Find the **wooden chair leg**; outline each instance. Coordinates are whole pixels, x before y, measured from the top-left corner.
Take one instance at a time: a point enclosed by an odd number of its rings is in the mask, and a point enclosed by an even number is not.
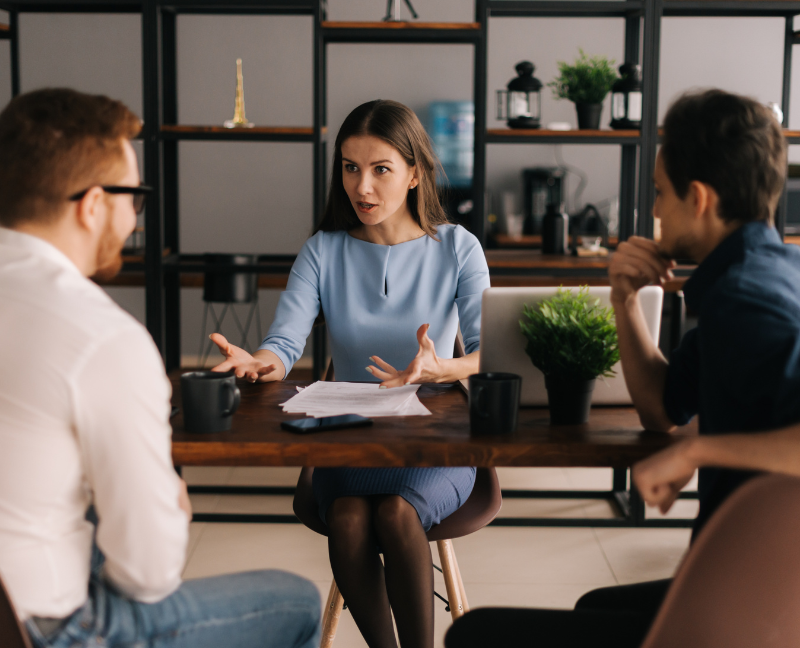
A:
[[[334,579],[332,584],[323,614],[323,619],[320,648],[331,648],[335,637],[343,607],[343,598]]]
[[[455,620],[460,617],[465,613],[464,602],[462,595],[462,589],[459,584],[460,578],[451,540],[438,540],[437,547],[440,558],[452,619]]]
[[[456,555],[453,546],[452,552],[454,565],[460,592],[461,594],[461,600],[464,614],[470,611],[470,609],[466,593]]]

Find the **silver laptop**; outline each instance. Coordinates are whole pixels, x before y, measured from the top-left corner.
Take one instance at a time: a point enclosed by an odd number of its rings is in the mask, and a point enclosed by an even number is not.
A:
[[[547,393],[542,372],[534,366],[525,351],[526,342],[519,325],[525,304],[532,305],[554,296],[557,291],[556,287],[531,287],[527,288],[491,288],[484,291],[482,298],[482,307],[480,349],[480,372],[511,372],[522,376],[521,406],[547,406]],[[614,366],[615,376],[597,380],[592,400],[592,404],[624,405],[631,404],[631,398],[625,383],[620,363]],[[639,291],[640,301],[652,339],[658,344],[663,297],[663,289],[657,286],[648,286]],[[590,297],[599,298],[602,306],[610,306],[610,287],[590,287],[589,292]]]

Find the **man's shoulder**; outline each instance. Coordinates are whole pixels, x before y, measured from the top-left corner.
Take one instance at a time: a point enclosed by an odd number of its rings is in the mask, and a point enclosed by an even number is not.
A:
[[[757,254],[748,254],[741,263],[735,264],[717,281],[710,294],[712,305],[720,306],[720,302],[752,308],[763,308],[769,311],[777,311],[793,318],[800,316],[800,250],[794,246],[783,245],[766,247]]]
[[[141,324],[112,300],[101,287],[77,273],[56,264],[39,263],[34,266],[18,270],[11,266],[0,264],[0,292],[8,309],[5,314],[20,327],[24,327],[34,339],[39,336],[41,344],[49,340],[58,343],[73,343],[78,348],[88,345],[121,331],[145,331]]]

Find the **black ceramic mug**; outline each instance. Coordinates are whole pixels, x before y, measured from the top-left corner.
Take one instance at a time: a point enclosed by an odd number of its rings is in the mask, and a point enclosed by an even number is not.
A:
[[[240,404],[240,391],[236,385],[233,371],[228,372],[196,371],[183,374],[181,378],[181,386],[185,431],[192,433],[217,433],[231,429],[232,416]]]
[[[469,376],[469,392],[470,426],[471,433],[475,435],[500,435],[513,433],[517,427],[521,385],[522,380],[519,375],[510,373],[497,373],[493,372],[476,374]]]

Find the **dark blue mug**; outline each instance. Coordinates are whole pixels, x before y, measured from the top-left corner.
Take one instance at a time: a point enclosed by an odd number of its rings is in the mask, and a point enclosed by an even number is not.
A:
[[[474,435],[500,435],[513,433],[517,428],[521,386],[522,379],[519,375],[510,373],[491,372],[470,375],[468,380],[469,388],[470,432]]]
[[[181,375],[181,388],[185,431],[192,433],[216,433],[231,430],[232,416],[239,407],[241,395],[236,383],[234,372],[193,371]]]

